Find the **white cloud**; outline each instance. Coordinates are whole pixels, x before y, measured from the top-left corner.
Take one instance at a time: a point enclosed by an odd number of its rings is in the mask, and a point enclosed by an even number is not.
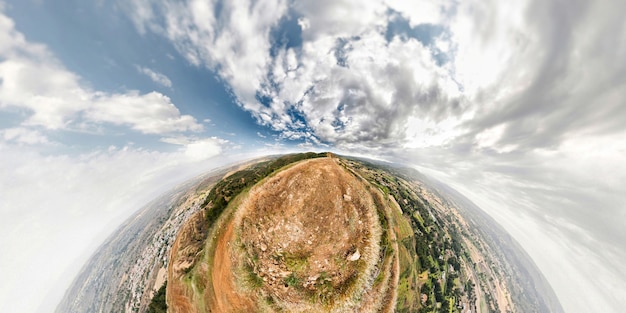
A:
[[[229,85],[244,108],[251,112],[259,122],[283,133],[283,138],[300,139],[304,138],[337,144],[361,143],[377,145],[380,141],[410,143],[414,134],[408,132],[408,117],[420,117],[438,126],[442,113],[452,113],[462,100],[456,83],[448,73],[451,69],[438,66],[430,48],[413,39],[406,41],[396,39],[389,43],[385,42],[385,29],[389,18],[385,2],[371,1],[365,5],[351,1],[332,1],[325,3],[301,1],[290,4],[291,12],[283,1],[273,1],[226,3],[221,7],[219,16],[214,16],[215,2],[196,1],[186,4],[163,0],[155,4],[137,0],[133,5],[142,9],[129,12],[135,22],[141,24],[140,30],[152,29],[171,40],[180,53],[192,63],[215,69]],[[302,32],[303,48],[282,49],[274,46],[269,32],[290,12],[300,16],[298,23],[306,26]],[[419,12],[439,10],[440,16],[451,4],[433,3],[415,6],[407,16],[412,24],[428,22],[420,19]],[[257,100],[258,93],[273,100],[268,106],[261,105]],[[278,50],[275,58],[270,55],[270,48]],[[162,15],[166,23],[160,25],[158,14]],[[393,4],[402,10],[407,6]],[[439,127],[439,136],[444,127]]]
[[[141,0],[134,0],[129,11],[139,30],[152,29],[170,39],[181,54],[192,64],[207,66],[218,71],[220,76],[237,92],[237,96],[246,107],[258,109],[255,99],[256,90],[261,87],[261,78],[265,75],[271,44],[268,39],[270,31],[287,9],[286,1],[263,0],[259,1],[228,1],[220,3],[220,17],[215,17],[216,1],[192,1],[186,4],[175,1],[162,0],[155,3]],[[161,19],[155,17],[155,10],[164,16],[166,24],[162,25],[157,22]]]
[[[350,1],[299,1],[288,4],[282,1],[226,2],[220,16],[214,16],[215,1],[184,4],[163,0],[157,3],[135,0],[135,5],[144,9],[131,13],[140,30],[149,29],[164,35],[191,63],[215,69],[241,103],[260,123],[280,132],[280,138],[327,142],[343,150],[382,154],[407,154],[397,148],[412,148],[420,163],[445,172],[449,179],[512,231],[541,267],[568,312],[619,311],[626,303],[617,294],[623,287],[603,294],[586,286],[599,286],[601,276],[609,286],[623,286],[624,274],[612,264],[624,258],[626,236],[620,223],[625,215],[621,186],[626,170],[623,149],[626,83],[626,20],[622,18],[626,3],[611,1],[547,1],[531,0],[514,2],[480,1],[370,1],[366,3]],[[413,27],[428,22],[442,30],[431,46],[415,38],[386,40],[388,7],[396,11]],[[270,31],[285,15],[293,13],[302,31],[302,47],[289,48],[274,45],[273,55]],[[267,105],[259,104],[256,95],[266,96]],[[555,258],[564,266],[554,268]],[[275,9],[259,13],[261,7]],[[438,55],[437,46],[445,55]]]
[[[38,131],[22,127],[18,127],[14,128],[0,129],[0,134],[6,142],[12,142],[20,144],[26,144],[30,145],[39,144],[46,144],[50,143],[47,137]]]
[[[105,122],[118,125],[126,125],[145,134],[159,134],[175,132],[194,131],[199,131],[203,130],[203,126],[196,121],[191,115],[181,115],[179,111],[169,98],[157,92],[153,92],[142,95],[135,91],[124,94],[115,94],[111,95],[98,93],[94,99],[90,108],[84,112],[84,116],[90,121]]]
[[[321,37],[328,37],[339,38],[352,36],[369,31],[374,27],[385,27],[385,14],[386,8],[381,1],[373,1],[361,2],[345,0],[322,0],[320,1],[296,1],[293,5],[294,10],[301,14],[306,22],[307,26],[303,33],[304,40],[311,41],[315,41]]]
[[[136,67],[139,72],[145,75],[151,79],[154,82],[163,86],[170,88],[172,87],[172,83],[170,79],[165,75],[161,73],[155,71],[149,68],[143,67],[137,65]]]
[[[88,128],[105,123],[127,126],[142,133],[155,134],[189,131],[199,131],[204,128],[192,116],[182,115],[169,98],[157,92],[142,94],[134,90],[124,93],[110,93],[91,90],[82,83],[80,77],[64,68],[44,46],[27,42],[22,34],[16,31],[12,21],[4,15],[0,15],[0,42],[2,42],[0,68],[0,109],[17,108],[27,111],[28,118],[23,122],[23,126],[39,126],[49,129],[73,129]]]
[[[446,18],[445,13],[453,4],[452,2],[444,0],[426,0],[414,1],[392,0],[385,1],[388,6],[396,11],[400,12],[407,17],[411,26],[416,26],[420,24],[443,24]]]
[[[491,96],[497,100],[504,94],[509,94],[527,87],[530,82],[529,72],[530,68],[525,68],[542,50],[541,43],[528,32],[524,16],[530,1],[520,1],[503,5],[482,1],[466,1],[457,6],[458,14],[449,21],[451,36],[456,49],[454,64],[454,76],[463,86],[466,94],[472,97],[477,96],[482,89],[498,85],[502,90],[492,90],[496,94]],[[516,67],[513,72],[510,67]]]
[[[185,148],[185,155],[195,160],[200,160],[207,159],[216,155],[221,152],[221,147],[224,142],[215,138],[206,139],[195,141],[186,145]]]
[[[184,155],[192,160],[197,161],[211,158],[221,153],[224,146],[232,146],[229,141],[217,137],[201,138],[182,136],[177,136],[175,137],[166,137],[161,139],[162,142],[183,146],[180,150]]]
[[[57,303],[88,257],[118,225],[143,205],[179,182],[237,158],[220,158],[228,142],[215,137],[207,138],[195,138],[171,152],[160,152],[131,145],[92,150],[79,154],[64,151],[72,142],[58,143],[48,138],[46,132],[52,130],[70,130],[87,131],[109,125],[125,126],[142,134],[172,135],[200,131],[204,128],[191,115],[183,115],[167,96],[157,92],[142,94],[136,91],[114,93],[92,90],[75,74],[69,71],[42,45],[28,42],[21,33],[15,30],[13,20],[0,13],[0,111],[9,111],[23,119],[17,126],[0,129],[0,211],[0,272],[3,282],[0,286],[0,312],[49,312]]]

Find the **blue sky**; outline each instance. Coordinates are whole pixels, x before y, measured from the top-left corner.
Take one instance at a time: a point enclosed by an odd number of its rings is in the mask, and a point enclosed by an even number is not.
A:
[[[258,126],[250,115],[239,107],[227,84],[220,80],[214,71],[191,64],[177,53],[176,49],[166,40],[153,34],[140,34],[134,28],[131,21],[120,13],[116,3],[106,2],[96,5],[79,1],[46,2],[24,1],[9,4],[7,10],[16,24],[16,28],[26,35],[29,41],[45,44],[66,69],[78,75],[86,85],[103,92],[125,92],[132,89],[144,93],[156,91],[169,97],[181,112],[192,116],[206,128],[201,135],[223,137],[237,144],[260,144],[257,132],[270,137],[272,132],[265,127]],[[73,134],[58,134],[62,136],[72,136],[69,141],[83,145],[88,149],[96,145],[123,145],[129,142],[138,142],[159,149],[167,149],[167,145],[161,144],[158,137],[150,138],[122,129],[118,129],[124,136],[108,136],[100,134],[95,136],[77,136]],[[163,77],[165,82],[150,77],[150,72]]]
[[[626,257],[626,206],[624,187],[626,180],[626,37],[625,3],[615,0],[587,1],[525,0],[512,3],[442,0],[403,1],[295,0],[224,1],[200,0],[0,1],[0,251],[0,310],[15,312],[48,312],[58,301],[80,267],[107,235],[143,204],[177,184],[207,170],[253,156],[303,150],[332,151],[399,162],[413,166],[459,190],[504,226],[530,255],[546,277],[567,312],[619,312],[626,304],[626,271],[621,263]]]

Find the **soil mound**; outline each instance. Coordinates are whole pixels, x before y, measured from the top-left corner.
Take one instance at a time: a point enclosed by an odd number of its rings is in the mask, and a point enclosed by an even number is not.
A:
[[[326,309],[340,307],[345,308],[355,306],[370,278],[379,254],[380,227],[373,199],[363,182],[329,157],[300,163],[271,177],[264,183],[254,188],[240,207],[235,221],[237,234],[232,249],[233,259],[237,265],[238,284],[262,297],[267,305],[292,312],[303,311],[318,312]]]
[[[393,232],[388,231],[390,211],[380,191],[345,166],[340,159],[330,156],[296,162],[269,173],[251,187],[248,174],[226,178],[229,186],[242,187],[239,192],[221,191],[227,198],[214,197],[222,202],[210,202],[206,214],[195,216],[182,230],[173,246],[168,275],[167,299],[169,312],[391,312],[394,307],[398,277],[397,243]],[[211,224],[207,230],[199,226],[210,216]],[[256,169],[244,173],[261,173],[265,171]],[[220,214],[211,214],[215,208],[220,208]]]

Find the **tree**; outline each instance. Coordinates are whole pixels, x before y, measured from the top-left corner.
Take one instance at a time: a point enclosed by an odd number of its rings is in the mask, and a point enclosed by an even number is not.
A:
[[[165,283],[157,292],[152,299],[150,304],[149,304],[147,312],[150,313],[166,313],[167,311],[166,296],[166,287],[167,283]]]

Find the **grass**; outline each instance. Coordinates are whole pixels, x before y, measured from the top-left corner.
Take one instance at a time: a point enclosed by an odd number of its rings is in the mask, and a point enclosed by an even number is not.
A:
[[[401,212],[396,206],[392,199],[387,202],[391,205],[390,210],[392,214],[392,218],[395,223],[397,227],[397,236],[400,241],[406,238],[414,235],[410,222]]]
[[[405,278],[402,282],[405,301],[411,303],[419,300],[417,296],[410,297],[416,286],[417,274],[415,270],[410,270],[411,265],[415,263],[415,259],[405,247],[398,244],[400,240],[414,236],[410,221],[386,198],[391,192],[388,186],[368,184],[367,188],[372,195],[374,202],[374,211],[378,216],[378,222],[381,228],[380,241],[381,253],[371,257],[381,258],[380,265],[386,269],[390,269],[391,263],[395,255],[402,253],[404,260]],[[303,274],[308,268],[310,255],[299,253],[288,253],[284,252],[280,257],[291,273],[283,279],[283,283],[290,288],[296,288],[300,291],[304,291],[311,302],[331,306],[338,301],[345,302],[344,296],[351,297],[356,294],[354,289],[361,285],[361,276],[356,272],[339,285],[334,285],[328,273],[322,273],[313,286],[303,287]],[[257,288],[263,286],[263,280],[251,268],[247,268],[243,277],[250,287]],[[376,280],[380,282],[389,280],[390,275],[387,270],[381,270]],[[346,264],[345,258],[341,258],[337,264],[344,271]],[[360,260],[355,265],[360,271],[365,265],[365,260]],[[230,197],[227,207],[233,205],[236,199]],[[391,240],[394,227],[398,240]],[[240,196],[248,191],[250,186],[246,186]],[[262,183],[263,179],[259,179],[256,183]],[[228,212],[231,208],[227,208],[224,213]]]
[[[455,307],[456,299],[453,295],[452,297],[448,297],[448,302],[449,306],[448,311],[450,313],[454,313],[455,311]]]
[[[403,243],[398,245],[398,255],[400,263],[400,275],[398,285],[397,309],[400,311],[413,312],[419,307],[419,293],[417,292],[419,285],[419,274],[417,271],[417,265],[418,259],[413,250],[408,248],[414,246],[414,242],[413,238],[407,238],[401,242]]]
[[[313,303],[321,303],[325,305],[332,303],[334,292],[335,294],[335,289],[333,286],[329,276],[327,272],[321,272],[320,275],[316,281],[315,286],[316,286],[313,291],[309,290],[308,292],[309,296],[309,301]]]
[[[199,281],[203,278],[196,272],[197,268],[194,266],[192,270],[188,273],[182,277],[182,281],[187,289],[187,290],[191,292],[191,296],[198,306],[204,306],[204,299],[202,295],[205,287],[203,282]],[[198,288],[199,283],[202,285],[202,288]]]
[[[310,256],[300,252],[294,253],[286,253],[284,256],[286,266],[289,271],[296,272],[302,272],[307,268],[308,264],[308,257]]]
[[[199,259],[208,264],[209,271],[201,273],[198,270],[199,262],[191,266],[187,274],[182,279],[186,283],[188,290],[192,291],[194,295],[193,298],[197,303],[199,307],[204,307],[205,291],[207,289],[214,293],[212,284],[206,284],[206,282],[212,281],[212,273],[211,269],[214,263],[214,256],[218,238],[223,230],[233,216],[236,209],[252,187],[248,186],[242,190],[228,202],[219,215],[215,217],[214,221],[210,226],[203,251],[203,256]],[[255,278],[251,278],[246,275],[245,279],[253,279],[253,285],[258,283]]]
[[[301,284],[301,279],[293,273],[290,274],[290,275],[285,278],[284,282],[286,286],[293,287],[299,287]]]
[[[263,286],[263,278],[258,275],[250,265],[246,265],[245,268],[245,282],[247,286],[253,289],[257,289]]]

